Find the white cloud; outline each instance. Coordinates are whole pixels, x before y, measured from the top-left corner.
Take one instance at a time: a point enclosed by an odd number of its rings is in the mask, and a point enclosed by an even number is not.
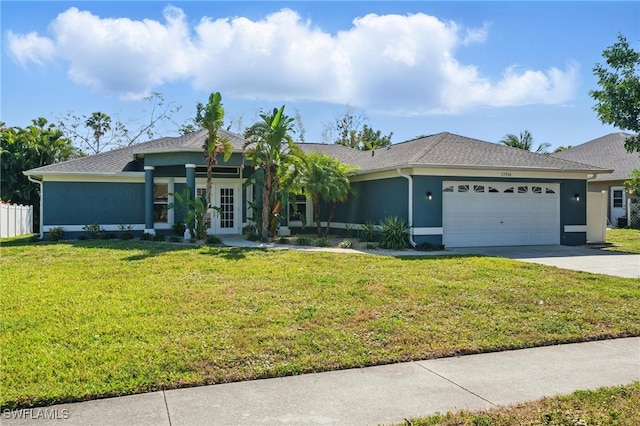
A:
[[[28,62],[32,62],[42,66],[45,61],[50,61],[55,54],[56,49],[53,43],[49,38],[41,37],[35,32],[31,32],[25,35],[15,35],[12,31],[8,31],[7,36],[7,43],[11,54],[16,61],[24,67]]]
[[[23,64],[60,58],[69,64],[69,78],[95,91],[134,98],[144,96],[153,89],[176,80],[190,81],[197,88],[220,91],[238,97],[272,100],[306,100],[330,102],[405,114],[453,113],[483,105],[495,107],[536,103],[564,103],[575,94],[579,67],[570,63],[563,71],[555,67],[545,71],[510,67],[495,82],[483,75],[477,66],[461,64],[456,58],[456,50],[462,46],[472,50],[472,44],[486,42],[489,25],[478,28],[464,28],[455,23],[421,13],[410,15],[367,15],[354,19],[352,26],[333,35],[302,19],[295,11],[284,9],[256,21],[241,17],[218,19],[204,17],[191,28],[181,9],[169,6],[164,11],[164,21],[101,18],[89,12],[71,8],[59,15],[50,25],[51,38],[41,37],[34,33],[23,35],[7,34],[9,48],[17,62]]]

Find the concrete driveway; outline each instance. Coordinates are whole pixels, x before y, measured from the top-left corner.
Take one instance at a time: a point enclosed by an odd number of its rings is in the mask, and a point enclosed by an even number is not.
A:
[[[547,246],[490,247],[452,248],[445,251],[454,254],[475,254],[502,257],[527,262],[535,263],[573,270],[617,276],[627,278],[640,278],[640,255],[613,252],[579,246],[545,245]]]
[[[457,248],[448,248],[443,251],[434,251],[428,252],[409,250],[401,251],[379,250],[360,250],[329,247],[304,247],[267,243],[251,242],[238,235],[228,235],[222,237],[223,243],[228,246],[262,248],[285,249],[312,251],[327,251],[343,253],[365,253],[373,255],[396,256],[432,256],[458,254],[475,254],[502,257],[527,262],[542,264],[566,269],[617,276],[627,278],[640,278],[640,255],[606,251],[595,248],[589,248],[582,246],[569,246],[555,245],[533,246],[483,247]]]

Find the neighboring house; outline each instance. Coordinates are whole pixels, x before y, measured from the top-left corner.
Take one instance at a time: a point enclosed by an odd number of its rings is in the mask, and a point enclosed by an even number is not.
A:
[[[618,132],[601,137],[552,155],[558,158],[588,164],[607,169],[612,169],[613,173],[597,174],[588,179],[588,191],[595,193],[605,191],[607,199],[607,217],[610,225],[617,226],[619,218],[624,218],[627,214],[627,199],[628,195],[625,189],[624,184],[634,169],[640,169],[640,153],[629,153],[625,148],[625,139],[632,134]]]
[[[339,206],[331,226],[337,230],[358,227],[368,221],[377,222],[389,216],[401,217],[410,225],[412,241],[452,246],[499,245],[584,244],[586,240],[586,194],[588,177],[609,170],[447,133],[442,133],[371,151],[361,151],[337,145],[315,144],[299,144],[305,152],[322,152],[360,168],[352,179],[355,195]],[[170,193],[179,192],[187,185],[203,194],[205,183],[205,168],[202,147],[206,133],[201,131],[186,136],[160,139],[113,151],[27,171],[26,175],[42,184],[42,233],[60,225],[72,235],[81,232],[84,225],[96,222],[105,229],[116,231],[119,224],[132,224],[137,231],[168,233],[180,217],[163,207],[172,200]],[[214,174],[213,204],[221,208],[222,213],[212,212],[209,233],[240,233],[251,217],[248,203],[257,197],[252,187],[242,185],[253,169],[242,161],[243,138],[224,131],[232,140],[234,152],[229,162],[220,163]],[[282,231],[304,232],[299,218],[292,217],[282,221]],[[302,199],[296,201],[310,226],[313,215],[311,201]]]

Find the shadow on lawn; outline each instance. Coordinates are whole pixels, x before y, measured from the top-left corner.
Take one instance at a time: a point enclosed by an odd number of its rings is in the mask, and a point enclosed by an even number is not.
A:
[[[267,249],[261,248],[235,247],[216,246],[209,246],[202,249],[200,254],[220,257],[224,259],[231,260],[242,260],[247,258],[246,254],[250,252],[263,252]]]
[[[88,249],[100,249],[119,250],[126,254],[132,252],[137,252],[123,258],[123,260],[132,261],[137,261],[161,255],[165,253],[180,251],[190,251],[197,250],[201,247],[193,244],[183,244],[160,242],[137,240],[103,240],[98,239],[94,240],[84,240],[62,241],[48,244],[69,244],[74,247]]]
[[[36,234],[30,234],[32,235],[27,235],[16,237],[4,238],[0,239],[0,247],[7,247],[24,246],[31,245],[35,244],[38,240],[37,241],[38,235]]]
[[[216,256],[224,259],[235,260],[246,259],[246,253],[250,251],[265,251],[262,249],[234,247],[197,245],[188,243],[174,243],[134,240],[79,240],[75,241],[59,242],[70,244],[76,247],[95,249],[103,249],[120,250],[124,252],[138,252],[123,258],[123,260],[132,261],[138,261],[158,256],[167,253],[181,251],[198,251],[199,254],[205,255]]]

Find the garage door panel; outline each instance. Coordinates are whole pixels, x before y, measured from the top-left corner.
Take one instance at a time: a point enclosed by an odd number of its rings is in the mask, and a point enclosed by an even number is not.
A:
[[[446,246],[453,247],[488,245],[516,245],[559,244],[560,235],[559,192],[559,184],[515,184],[491,182],[444,182],[443,188],[450,188],[443,192],[443,242]]]

